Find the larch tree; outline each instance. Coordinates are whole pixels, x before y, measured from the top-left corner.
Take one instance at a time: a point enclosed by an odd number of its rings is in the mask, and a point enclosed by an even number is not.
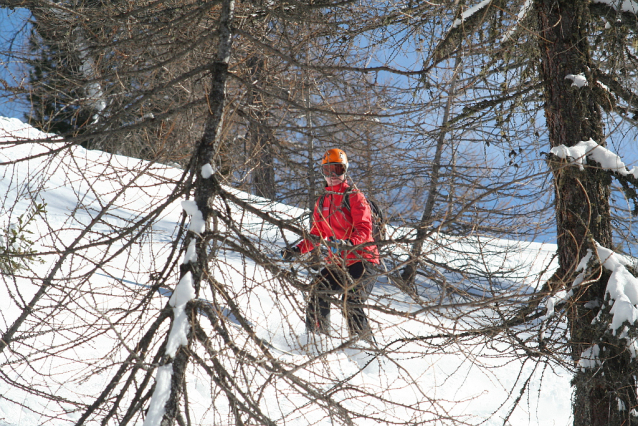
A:
[[[575,8],[557,1],[501,1],[430,3],[177,1],[56,3],[36,0],[10,3],[48,12],[51,27],[82,28],[94,70],[74,87],[99,87],[108,107],[91,119],[81,134],[71,133],[49,153],[51,163],[84,142],[110,143],[112,153],[132,142],[144,141],[144,149],[126,152],[150,160],[112,178],[142,192],[170,183],[168,198],[152,202],[131,218],[112,212],[131,203],[124,189],[109,193],[91,207],[80,201],[70,217],[90,214],[74,242],[59,242],[51,224],[46,256],[56,259],[43,277],[23,275],[37,287],[31,300],[16,302],[21,312],[2,331],[0,350],[8,365],[21,367],[37,357],[64,364],[67,351],[95,343],[97,334],[107,336],[114,349],[82,370],[82,378],[105,372],[99,393],[88,396],[77,392],[63,401],[44,377],[30,391],[40,397],[76,414],[75,424],[192,423],[192,389],[204,381],[210,399],[203,411],[218,423],[267,424],[297,420],[351,425],[360,421],[406,424],[429,422],[468,424],[474,420],[454,413],[455,401],[439,401],[403,364],[445,352],[459,352],[481,366],[475,355],[499,345],[499,356],[520,360],[559,359],[567,344],[575,362],[594,347],[621,348],[603,322],[588,324],[597,313],[609,320],[609,304],[600,310],[608,275],[593,258],[585,274],[582,261],[600,245],[612,247],[609,173],[589,163],[581,170],[554,152],[546,156],[554,181],[550,181],[529,147],[547,135],[551,148],[570,148],[590,138],[603,145],[602,108],[632,111],[631,70],[621,79],[603,67],[611,60],[589,52],[593,35],[587,31],[593,13],[619,16],[618,30],[632,24],[633,14],[582,1]],[[311,208],[322,183],[313,166],[325,148],[337,145],[353,152],[353,175],[374,197],[385,198],[394,227],[386,241],[379,242],[389,271],[376,271],[385,289],[369,305],[381,343],[368,362],[343,375],[325,360],[357,342],[345,335],[335,349],[310,348],[299,330],[312,264],[306,257],[292,265],[279,263],[273,242],[308,236],[303,212],[240,194],[239,189]],[[153,227],[171,203],[184,198],[185,217],[162,251],[139,263],[135,283],[113,278],[112,286],[131,297],[115,296],[120,305],[102,310],[91,305],[71,338],[45,320],[85,311],[80,301],[100,299],[92,285],[105,270],[134,275],[127,262],[116,264],[122,254],[134,257],[136,246],[154,238]],[[529,296],[527,272],[508,265],[516,250],[500,245],[499,237],[534,236],[547,226],[547,188],[556,188],[560,268],[546,288]],[[575,418],[583,424],[597,417],[617,395],[627,409],[605,411],[625,420],[635,405],[635,385],[625,373],[613,385],[591,368],[577,373]],[[568,341],[558,321],[528,325],[545,315],[535,307],[561,289],[574,291],[567,310],[571,327]],[[375,391],[356,381],[368,365],[380,359],[395,374],[393,383]],[[296,353],[281,353],[262,333],[269,316],[279,319],[280,338]],[[634,363],[626,349],[604,364],[606,379]],[[63,342],[60,356],[50,358],[51,347],[38,348],[37,335],[50,333]],[[168,179],[156,163],[178,162],[185,170]],[[103,176],[88,171],[77,179],[95,189]],[[398,387],[419,398],[410,404],[390,392]],[[540,104],[546,107],[546,130],[536,123]],[[281,413],[264,401],[274,391]],[[631,177],[616,172],[631,196]],[[489,258],[502,256],[502,266],[491,269]],[[573,86],[582,71],[588,86]],[[634,51],[619,49],[629,65]],[[595,83],[600,80],[617,95],[617,99]],[[19,376],[13,387],[30,388]],[[144,183],[147,176],[159,176],[159,183]],[[37,198],[37,184],[24,185]],[[157,294],[173,293],[167,304]],[[519,387],[522,396],[533,373]],[[7,161],[18,166],[29,158]]]
[[[635,47],[625,37],[635,37],[638,7],[634,2],[608,2],[541,0],[518,2],[496,1],[463,4],[454,9],[454,22],[434,51],[431,64],[435,64],[452,55],[484,55],[486,69],[507,69],[523,59],[534,74],[529,76],[542,85],[540,96],[543,104],[548,143],[547,163],[553,176],[559,268],[544,288],[551,294],[561,291],[568,292],[566,311],[569,333],[569,354],[575,366],[573,410],[575,425],[621,425],[636,422],[632,412],[637,407],[634,371],[636,363],[632,350],[636,324],[629,320],[623,333],[612,320],[611,310],[619,296],[609,289],[614,285],[610,278],[615,271],[604,265],[610,252],[598,248],[615,249],[610,202],[612,178],[618,179],[630,202],[636,203],[635,180],[622,163],[616,167],[596,159],[596,153],[607,147],[607,140],[614,135],[604,131],[604,113],[634,127],[631,111],[635,111]],[[485,105],[501,105],[500,94],[477,104],[474,114],[484,110]],[[508,81],[503,72],[503,85],[516,85],[517,90],[523,90],[526,80]],[[524,48],[516,47],[517,33],[533,44]],[[487,52],[479,47],[479,40],[490,43]],[[587,146],[578,154],[569,148]],[[574,166],[573,161],[585,161],[585,167]],[[571,154],[563,154],[565,148]]]

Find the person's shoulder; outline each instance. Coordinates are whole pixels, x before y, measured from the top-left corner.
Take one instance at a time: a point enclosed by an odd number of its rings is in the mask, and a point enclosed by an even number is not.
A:
[[[358,187],[354,186],[348,186],[346,190],[346,192],[350,194],[352,196],[360,197],[361,198],[365,198],[365,196],[364,192],[359,189]]]
[[[361,204],[368,204],[365,195],[362,191],[356,190],[352,190],[349,195],[351,200]]]

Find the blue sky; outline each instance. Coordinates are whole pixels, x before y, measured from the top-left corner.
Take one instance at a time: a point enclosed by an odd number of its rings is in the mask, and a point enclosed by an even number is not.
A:
[[[31,13],[26,9],[18,8],[12,10],[0,7],[0,79],[6,81],[10,87],[15,87],[23,77],[24,70],[21,66],[20,59],[20,53],[26,46],[26,42],[29,32],[29,27],[25,23]],[[617,122],[613,123],[606,123],[606,130],[611,134],[607,140],[608,146],[612,151],[621,155],[628,167],[638,166],[638,145],[636,131],[625,123]],[[24,120],[26,110],[26,103],[14,100],[9,93],[2,91],[2,82],[0,81],[0,116]],[[423,58],[415,59],[419,54],[415,51],[403,52],[406,56],[398,56],[393,59],[395,65],[401,68],[409,68],[409,64],[421,63]],[[373,52],[378,55],[387,54],[382,50]],[[9,57],[3,54],[9,52]]]
[[[0,53],[0,79],[5,81],[11,86],[15,86],[21,77],[20,72],[20,64],[19,53],[25,46],[26,38],[28,35],[28,27],[25,27],[23,23],[30,14],[26,9],[18,8],[11,10],[7,8],[0,8]],[[24,119],[25,105],[19,103],[12,99],[6,92],[0,91],[0,116]],[[16,55],[7,56],[3,54],[9,51]],[[16,39],[12,38],[18,30]]]

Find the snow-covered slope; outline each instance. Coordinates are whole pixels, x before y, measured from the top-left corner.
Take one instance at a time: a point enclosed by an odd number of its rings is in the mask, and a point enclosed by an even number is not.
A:
[[[0,426],[75,425],[88,405],[104,390],[132,348],[160,314],[177,279],[176,256],[184,196],[179,191],[183,170],[76,147],[62,149],[62,142],[48,141],[27,144],[22,141],[47,137],[17,120],[0,118],[0,192],[5,195],[0,206],[0,224],[4,230],[35,203],[46,204],[46,212],[29,224],[30,238],[40,259],[12,276],[4,275],[0,290],[0,333],[4,334],[24,316],[11,344],[0,353]],[[471,424],[512,425],[564,425],[570,421],[570,372],[540,368],[527,358],[517,356],[504,341],[450,342],[426,345],[417,338],[453,329],[466,330],[493,311],[469,308],[461,319],[445,312],[461,312],[461,303],[440,310],[416,302],[380,276],[370,301],[370,314],[378,344],[389,352],[378,359],[355,348],[335,349],[347,339],[341,314],[333,310],[334,337],[309,346],[302,319],[303,293],[283,285],[275,273],[227,246],[210,246],[216,255],[210,271],[241,309],[258,336],[273,345],[272,355],[295,371],[296,377],[335,395],[344,407],[370,417],[354,421],[360,424],[400,422],[450,424],[453,417]],[[489,294],[497,286],[499,294],[522,294],[537,286],[549,272],[555,246],[499,240],[464,239],[439,236],[429,247],[431,260],[451,266],[450,281],[464,283],[463,276],[474,274],[478,264],[494,279],[474,281],[461,290],[471,297]],[[251,370],[250,386],[265,390],[256,402],[267,416],[283,425],[333,424],[329,416],[288,381]],[[186,380],[192,424],[226,424],[231,410],[206,375],[193,365]],[[294,237],[231,204],[227,205],[236,224],[269,257]],[[267,211],[288,219],[301,216],[304,211],[227,189]],[[247,374],[230,352],[225,358],[239,376]],[[233,337],[252,350],[239,328]],[[163,271],[167,279],[158,284],[154,278]],[[162,338],[151,343],[151,351],[161,346]],[[160,326],[160,337],[169,330],[165,323]],[[425,282],[420,295],[429,296]],[[297,270],[302,280],[307,277],[305,270]],[[233,315],[227,315],[232,330]],[[31,309],[24,306],[35,300]]]

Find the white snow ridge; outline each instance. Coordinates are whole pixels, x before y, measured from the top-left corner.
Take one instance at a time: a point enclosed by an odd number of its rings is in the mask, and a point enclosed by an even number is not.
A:
[[[0,150],[0,192],[5,195],[0,218],[18,217],[35,202],[46,204],[46,212],[30,224],[30,238],[40,257],[15,276],[3,275],[0,287],[0,333],[4,333],[26,312],[28,319],[18,330],[18,335],[0,355],[0,426],[74,426],[98,397],[105,395],[106,404],[83,422],[88,426],[99,425],[109,409],[116,413],[106,424],[121,422],[137,390],[144,387],[142,404],[133,408],[129,425],[157,426],[163,416],[174,372],[172,364],[159,367],[157,359],[175,356],[182,345],[190,344],[191,361],[186,368],[182,406],[187,405],[191,425],[228,425],[234,412],[225,389],[240,389],[253,410],[278,425],[296,426],[341,424],[341,407],[358,415],[348,419],[353,425],[388,424],[447,424],[448,418],[469,425],[519,425],[569,424],[571,413],[571,370],[557,366],[541,369],[534,359],[514,350],[507,340],[484,335],[476,338],[440,338],[436,335],[472,331],[480,321],[500,321],[489,291],[499,291],[498,305],[518,306],[550,277],[556,268],[555,245],[483,237],[435,235],[424,243],[433,261],[464,273],[440,278],[452,290],[442,297],[439,283],[419,277],[420,304],[384,275],[379,276],[366,304],[378,348],[342,345],[349,340],[346,322],[339,308],[331,311],[332,335],[316,337],[305,332],[305,294],[281,277],[294,273],[299,283],[309,284],[314,276],[301,263],[283,264],[277,253],[299,236],[268,223],[227,198],[216,205],[246,237],[227,244],[211,241],[196,253],[194,240],[180,253],[182,212],[190,215],[188,229],[203,237],[207,226],[195,202],[177,196],[184,170],[74,146],[64,148],[54,156],[42,155],[64,146],[56,140],[36,144],[26,141],[47,136],[16,120],[0,119],[0,141],[8,142]],[[636,304],[635,284],[623,274],[619,257],[606,256],[615,274],[608,291],[617,303],[618,322],[636,314],[625,302]],[[285,221],[303,217],[306,211],[224,187],[225,192]],[[196,262],[202,254],[210,257],[205,284],[198,290],[196,319],[187,318],[185,307],[196,296],[191,272],[180,275],[180,263]],[[559,151],[572,158],[592,156],[621,170],[614,157],[589,143]],[[552,322],[562,334],[561,308],[569,294],[558,293],[546,301],[547,316],[534,327]],[[142,355],[137,346],[152,326],[158,327]],[[219,220],[219,235],[232,240],[235,229]],[[489,279],[470,282],[465,276],[481,269]],[[42,283],[49,283],[33,310],[24,307],[39,294]],[[511,328],[534,344],[538,335],[516,327]],[[207,333],[209,341],[187,340],[197,330]],[[247,255],[249,242],[261,255],[259,263]],[[406,253],[399,243],[391,248],[398,259]],[[393,235],[406,236],[410,230],[392,227]],[[204,166],[201,177],[210,177],[215,170]],[[109,386],[122,367],[126,372],[119,381]],[[132,383],[128,391],[120,393],[125,383]],[[590,364],[597,361],[592,347]],[[155,278],[163,270],[165,281]],[[15,163],[30,153],[32,158]]]

